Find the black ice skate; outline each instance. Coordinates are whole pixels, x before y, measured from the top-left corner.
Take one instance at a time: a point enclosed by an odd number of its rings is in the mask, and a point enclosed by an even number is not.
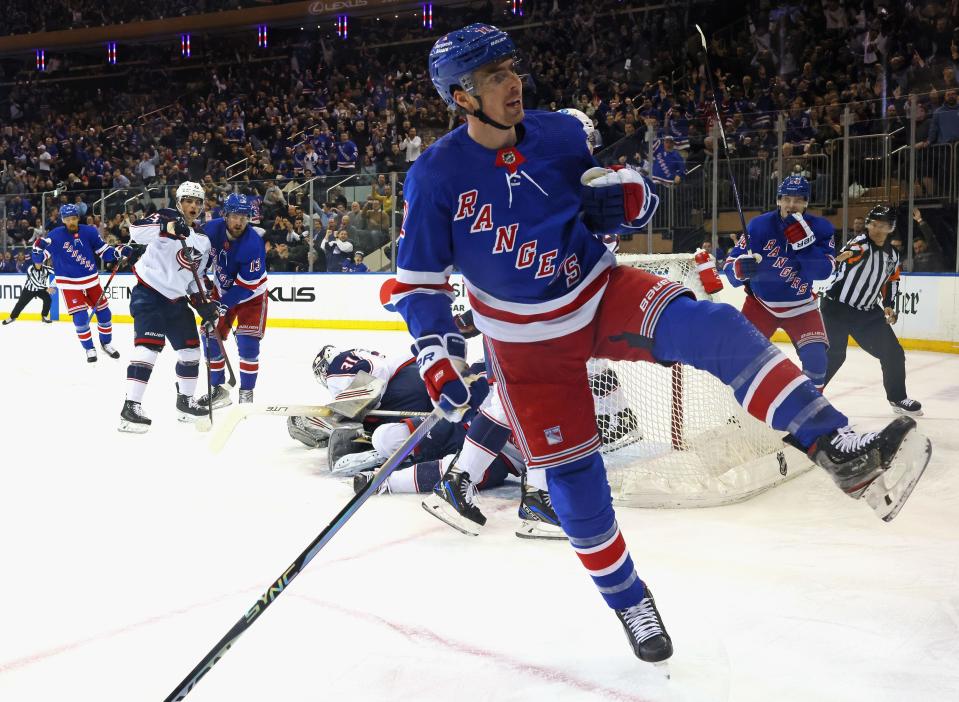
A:
[[[911,416],[923,416],[922,406],[920,402],[907,398],[902,400],[894,402],[890,401],[889,403],[895,413]]]
[[[48,324],[52,324],[52,319],[48,317],[41,316],[41,321],[44,323]]]
[[[928,438],[915,432],[916,422],[910,417],[899,417],[879,432],[858,434],[849,427],[843,427],[817,440],[808,451],[811,458],[828,472],[839,487],[853,499],[863,498],[883,521],[891,521],[899,512],[925,470],[931,456],[931,444]]]
[[[239,392],[239,404],[252,404],[253,400],[253,389],[241,389]]]
[[[120,417],[119,431],[133,433],[146,433],[153,422],[143,412],[141,403],[129,400],[125,400]]]
[[[209,408],[200,406],[192,396],[181,394],[177,382],[177,392],[176,407],[178,420],[182,422],[195,422],[199,419],[207,416],[209,412]]]
[[[611,416],[607,414],[597,415],[597,426],[603,446],[607,446],[623,439],[638,428],[638,420],[633,410],[627,407]]]
[[[645,596],[641,602],[631,607],[614,611],[621,622],[635,654],[638,658],[646,662],[661,664],[673,655],[673,646],[656,606],[652,593],[647,586]]]
[[[101,344],[102,350],[110,357],[114,359],[119,359],[120,355],[118,351],[113,347],[111,343]]]
[[[213,409],[217,409],[231,405],[232,403],[229,392],[223,385],[215,385],[212,389],[212,393]],[[197,399],[197,404],[206,410],[210,407],[210,393],[206,393]]]
[[[481,527],[485,525],[486,519],[475,502],[476,489],[467,474],[456,469],[455,460],[434,488],[432,493],[422,503],[424,509],[437,518],[463,533],[469,535],[478,535]]]
[[[97,354],[95,349],[91,348],[92,349],[86,349],[85,353],[86,353],[87,362],[92,363],[97,362]]]
[[[374,471],[364,471],[356,474],[353,479],[354,494],[358,494],[373,480]],[[377,489],[376,494],[390,494],[391,491],[387,480]]]
[[[518,512],[522,523],[519,529],[515,532],[518,537],[529,539],[542,539],[565,540],[567,537],[553,508],[548,491],[537,489],[528,485],[524,474],[522,481],[521,501]]]

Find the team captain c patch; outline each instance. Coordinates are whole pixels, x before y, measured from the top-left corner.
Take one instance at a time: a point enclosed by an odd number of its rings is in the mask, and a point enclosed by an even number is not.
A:
[[[563,442],[563,437],[559,426],[553,426],[555,427],[548,428],[544,430],[544,435],[546,440],[549,445],[556,445]]]

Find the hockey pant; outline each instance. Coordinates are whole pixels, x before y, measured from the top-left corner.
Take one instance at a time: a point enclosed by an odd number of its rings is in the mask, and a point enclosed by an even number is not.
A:
[[[715,375],[732,388],[738,401],[753,415],[778,429],[791,432],[805,445],[847,423],[846,418],[831,407],[812,383],[732,306],[696,300],[681,286],[632,268],[620,267],[613,270],[592,324],[566,336],[532,343],[508,343],[489,339],[489,359],[512,431],[530,467],[545,467],[552,504],[571,543],[609,606],[619,609],[639,603],[645,592],[618,529],[601,457],[586,366],[588,357],[668,363],[683,362]]]
[[[179,394],[194,395],[198,377],[200,355],[199,338],[193,313],[185,298],[171,300],[141,283],[136,285],[131,294],[130,311],[134,321],[134,350],[127,371],[127,400],[141,402],[158,354],[162,351],[167,339],[177,353],[176,371]]]
[[[841,303],[822,298],[823,315],[830,341],[827,372],[825,382],[829,382],[845,361],[849,335],[866,352],[880,361],[884,388],[888,401],[897,402],[907,398],[905,379],[905,357],[903,349],[891,326],[886,321],[884,311],[877,307],[866,312]]]
[[[748,294],[741,313],[767,338],[771,338],[774,332],[781,328],[791,340],[799,356],[803,371],[821,391],[825,384],[828,340],[822,314],[817,307],[793,316],[778,316],[752,295]],[[790,314],[788,306],[779,309],[781,314]],[[800,303],[804,306],[809,306],[811,302],[807,300]],[[784,303],[768,303],[774,305]]]

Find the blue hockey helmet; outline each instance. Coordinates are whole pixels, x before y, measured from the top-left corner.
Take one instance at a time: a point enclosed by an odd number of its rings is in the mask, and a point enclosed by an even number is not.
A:
[[[810,185],[806,178],[801,175],[790,175],[785,178],[779,186],[777,193],[777,199],[785,196],[800,197],[809,200],[810,194]]]
[[[452,109],[457,106],[453,98],[453,88],[458,87],[472,94],[475,88],[472,77],[473,71],[487,64],[516,56],[516,47],[507,33],[492,25],[481,23],[474,23],[446,35],[437,40],[431,50],[428,58],[430,77],[434,86],[445,103]]]
[[[80,212],[76,205],[72,204],[65,204],[60,207],[59,212],[59,216],[61,220],[62,220],[68,217],[80,217]]]
[[[225,215],[234,214],[252,217],[253,209],[248,197],[244,194],[232,193],[226,199],[223,209]]]

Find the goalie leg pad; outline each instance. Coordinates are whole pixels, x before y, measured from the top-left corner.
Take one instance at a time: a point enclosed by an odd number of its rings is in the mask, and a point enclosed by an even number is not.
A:
[[[311,448],[322,448],[328,446],[329,438],[334,425],[320,417],[310,417],[290,416],[287,420],[287,428],[290,436]]]

